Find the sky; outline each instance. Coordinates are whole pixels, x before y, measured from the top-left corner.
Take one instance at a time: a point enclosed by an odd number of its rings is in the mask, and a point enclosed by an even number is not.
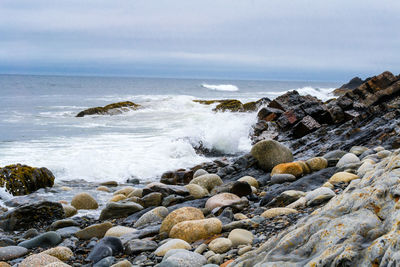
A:
[[[355,76],[365,78],[388,70],[396,74],[400,74],[400,0],[394,0],[217,0],[56,0],[0,0],[0,73],[11,74],[99,75],[110,76],[170,77],[289,80],[346,81]]]

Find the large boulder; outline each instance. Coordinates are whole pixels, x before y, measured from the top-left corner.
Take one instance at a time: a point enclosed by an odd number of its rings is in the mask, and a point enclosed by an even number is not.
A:
[[[278,142],[273,140],[264,140],[257,143],[253,146],[251,150],[251,154],[257,161],[261,168],[268,172],[272,171],[272,168],[281,163],[292,162],[293,158],[292,152],[286,147]]]
[[[160,233],[166,232],[165,233],[169,234],[174,225],[184,221],[195,220],[204,219],[204,215],[201,210],[196,208],[190,207],[185,207],[172,211],[162,222],[162,224],[160,229]]]
[[[129,101],[124,101],[126,102],[120,102],[107,105],[103,107],[96,107],[87,109],[80,112],[75,116],[78,117],[83,117],[89,115],[113,115],[120,114],[127,111],[139,109],[140,105],[134,103]]]
[[[15,164],[0,168],[0,186],[5,187],[7,191],[16,196],[29,194],[41,188],[52,187],[54,183],[55,178],[51,171],[44,167],[40,168],[36,168],[25,165]]]
[[[45,201],[40,203],[29,204],[21,206],[9,211],[0,217],[0,227],[7,231],[20,230],[32,228],[45,224],[51,224],[52,222],[65,217],[64,210],[62,204],[55,202]]]
[[[221,233],[222,229],[222,223],[219,219],[215,218],[209,218],[211,219],[206,219],[186,221],[181,222],[175,225],[171,230],[169,234],[170,238],[176,238],[184,240],[190,243],[201,239],[205,239],[214,235]]]

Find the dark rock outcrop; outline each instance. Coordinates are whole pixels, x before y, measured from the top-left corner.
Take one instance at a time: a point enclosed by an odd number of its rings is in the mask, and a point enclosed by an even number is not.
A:
[[[0,186],[5,187],[7,191],[16,196],[29,194],[41,188],[52,187],[54,183],[55,178],[51,171],[46,168],[35,168],[28,166],[19,164],[15,164],[0,168]]]
[[[6,213],[0,217],[0,226],[3,230],[7,231],[20,230],[39,227],[42,225],[52,224],[51,223],[56,220],[65,218],[63,206],[57,202],[43,201],[45,202],[41,202],[33,204],[29,204],[18,207]]]
[[[352,90],[358,87],[365,82],[365,81],[358,77],[355,77],[348,82],[349,83],[344,84],[339,88],[335,89],[333,92],[335,96],[339,96],[345,94],[347,91]]]
[[[87,109],[80,112],[75,116],[78,117],[83,117],[89,115],[113,115],[120,114],[127,111],[139,109],[140,105],[134,103],[129,101],[124,101],[126,102],[120,102],[107,105],[103,107],[96,107]]]
[[[269,103],[271,100],[268,98],[262,98],[254,102],[243,103],[240,101],[235,99],[213,100],[193,100],[193,103],[194,102],[206,105],[218,104],[213,110],[217,112],[224,112],[228,111],[233,112],[252,112],[256,111],[262,106]]]
[[[312,155],[317,156],[336,149],[347,150],[356,145],[384,145],[395,148],[398,143],[399,126],[400,102],[400,78],[389,72],[385,72],[367,80],[355,89],[349,90],[342,96],[324,103],[312,96],[301,96],[295,91],[288,92],[272,101],[265,110],[260,110],[258,117],[260,121],[254,127],[254,133],[252,138],[254,143],[267,138],[271,138],[283,143],[290,148],[297,158],[305,158]],[[260,122],[264,121],[270,114],[280,114],[276,112],[271,113],[268,109],[278,109],[282,111],[281,115],[270,115],[279,118],[275,121],[268,121],[268,126],[262,127]]]

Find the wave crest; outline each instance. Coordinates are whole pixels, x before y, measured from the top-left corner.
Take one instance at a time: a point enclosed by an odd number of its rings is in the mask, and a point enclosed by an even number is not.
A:
[[[239,91],[239,88],[237,86],[230,84],[221,84],[217,85],[207,84],[202,84],[201,86],[204,88],[211,89],[209,90],[224,91]]]

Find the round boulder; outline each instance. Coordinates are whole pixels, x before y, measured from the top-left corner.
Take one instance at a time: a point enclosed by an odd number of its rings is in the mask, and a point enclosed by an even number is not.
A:
[[[189,184],[184,186],[188,189],[190,193],[190,195],[194,197],[195,199],[199,199],[204,197],[208,195],[208,191],[204,188],[197,184]]]
[[[87,193],[83,192],[84,193],[80,193],[74,196],[70,204],[78,210],[81,209],[87,209],[85,210],[92,209],[96,209],[98,208],[98,204],[97,202],[92,196]]]
[[[194,242],[201,239],[205,239],[214,235],[221,233],[222,229],[222,223],[219,219],[215,218],[210,218],[208,219],[197,220],[185,221],[181,222],[173,226],[169,234],[170,238],[176,238],[184,240],[190,243]]]
[[[173,249],[184,249],[188,250],[191,249],[191,245],[185,241],[180,239],[172,239],[167,242],[159,247],[157,249],[154,253],[156,256],[163,256],[169,251]]]
[[[341,157],[339,161],[335,166],[339,168],[349,164],[360,163],[360,159],[354,154],[352,153],[348,153]]]
[[[251,154],[257,161],[261,168],[268,172],[269,172],[277,165],[281,163],[289,162],[293,162],[293,157],[292,153],[288,148],[276,141],[272,140],[264,140],[257,143],[253,146],[251,150]]]
[[[229,234],[228,238],[232,243],[233,246],[245,245],[252,244],[253,240],[253,235],[250,231],[242,229],[233,229]]]
[[[296,176],[294,177],[299,177],[303,175],[303,169],[301,165],[297,162],[292,162],[290,163],[282,163],[277,165],[273,168],[271,172],[271,176],[278,174],[290,174]]]
[[[174,225],[184,221],[197,220],[204,219],[204,215],[201,210],[193,207],[184,207],[173,211],[163,220],[161,225],[160,232],[161,233],[165,232],[165,233],[169,234]]]
[[[327,168],[328,164],[328,162],[325,158],[321,157],[313,157],[315,158],[308,159],[306,162],[306,163],[310,168],[313,171],[318,171]]]
[[[217,238],[210,242],[209,245],[208,244],[210,250],[216,253],[221,254],[227,252],[232,246],[232,242],[230,239],[226,238]]]
[[[218,175],[214,174],[207,174],[196,177],[192,180],[191,181],[189,184],[196,184],[201,186],[207,190],[209,193],[215,187],[223,184],[223,182],[221,178]]]
[[[252,186],[256,188],[260,187],[259,186],[258,182],[254,177],[248,176],[244,176],[237,180],[239,181],[246,182]]]
[[[203,169],[199,169],[195,171],[193,175],[193,179],[194,178],[204,175],[209,173]]]
[[[205,208],[212,210],[218,207],[228,206],[239,202],[241,201],[241,198],[234,194],[230,193],[220,193],[208,199],[205,205]]]

